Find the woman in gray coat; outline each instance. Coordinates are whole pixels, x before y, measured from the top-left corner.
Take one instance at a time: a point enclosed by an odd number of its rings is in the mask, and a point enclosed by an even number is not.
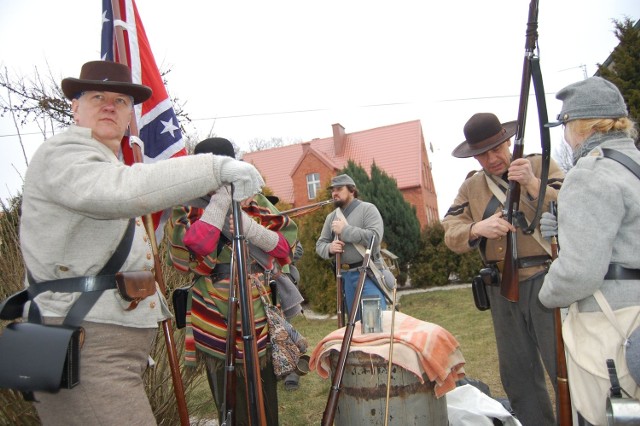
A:
[[[551,125],[563,125],[565,141],[573,148],[574,166],[567,174],[558,198],[558,238],[560,249],[559,257],[552,263],[539,295],[539,300],[548,308],[566,307],[575,303],[574,312],[598,312],[602,310],[593,293],[601,292],[613,311],[626,308],[637,309],[640,305],[640,245],[640,180],[621,164],[607,157],[608,149],[626,155],[632,163],[640,164],[640,153],[634,143],[637,133],[634,122],[629,119],[624,99],[615,85],[599,77],[592,77],[568,86],[557,93],[556,97],[564,102],[558,117],[560,121]],[[592,410],[584,405],[575,378],[572,384],[570,370],[569,381],[572,401],[577,408],[584,407],[580,414],[582,424],[605,424],[605,403],[608,389],[596,395],[597,389],[589,390],[597,402],[597,408]],[[631,380],[623,383],[624,389],[632,395],[639,393],[637,384]],[[604,353],[601,361],[596,361],[604,376],[608,378]],[[618,333],[612,324],[609,333],[605,333],[613,339]],[[589,336],[583,336],[582,347],[586,351]],[[610,322],[603,316],[606,325]],[[565,343],[568,343],[565,329]]]

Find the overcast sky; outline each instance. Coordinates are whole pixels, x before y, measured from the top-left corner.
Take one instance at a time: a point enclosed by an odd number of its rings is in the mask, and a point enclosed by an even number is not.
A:
[[[301,1],[137,0],[137,6],[160,70],[172,69],[167,81],[170,94],[186,102],[185,109],[194,120],[187,130],[202,139],[211,132],[229,138],[245,149],[252,139],[282,138],[286,141],[331,137],[331,124],[340,122],[348,133],[417,119],[421,120],[429,155],[438,198],[440,216],[444,216],[467,172],[478,167],[476,160],[453,159],[451,152],[464,138],[462,126],[476,112],[495,112],[503,122],[516,119],[522,71],[528,0],[388,1]],[[14,76],[29,76],[36,67],[46,75],[48,67],[59,82],[63,77],[77,77],[83,62],[100,59],[101,0],[0,0],[0,67]],[[593,74],[617,44],[612,19],[639,19],[640,7],[637,0],[540,0],[539,29],[540,58],[551,118],[561,109],[553,94],[566,85]],[[13,121],[0,117],[0,199],[18,193],[26,166]],[[525,136],[525,153],[540,151],[535,103],[532,97]],[[35,133],[22,137],[28,159],[43,140],[35,127],[22,127],[22,131]],[[561,144],[558,130],[552,133],[553,145]]]

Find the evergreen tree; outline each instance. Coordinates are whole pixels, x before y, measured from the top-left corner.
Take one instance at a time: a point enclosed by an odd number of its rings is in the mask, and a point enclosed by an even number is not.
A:
[[[597,74],[610,81],[618,87],[622,94],[628,107],[631,119],[638,123],[640,119],[640,25],[634,25],[628,17],[623,21],[614,20],[615,34],[619,41],[619,45],[614,50],[611,55],[611,63],[609,67],[599,64]]]
[[[315,211],[299,216],[294,219],[298,225],[299,232],[298,237],[303,246],[304,254],[297,264],[301,276],[299,286],[305,300],[314,311],[324,313],[336,313],[336,281],[332,261],[320,258],[316,253],[315,246],[320,234],[326,217],[333,209],[333,205],[328,205]],[[318,199],[328,199],[327,191],[321,189],[318,193]]]
[[[410,270],[412,287],[425,287],[446,285],[449,281],[449,277],[455,277],[463,282],[470,282],[473,276],[477,274],[482,265],[479,254],[476,250],[460,255],[447,248],[444,242],[444,229],[440,222],[435,222],[421,232],[419,247]]]
[[[384,240],[387,244],[388,249],[399,257],[400,270],[406,272],[408,266],[411,262],[419,246],[420,227],[415,208],[406,201],[398,188],[396,180],[391,177],[378,167],[374,162],[371,167],[371,179],[370,188],[372,201],[377,207],[384,221]]]
[[[417,249],[420,232],[420,226],[414,207],[404,200],[402,193],[398,188],[396,180],[388,175],[373,162],[371,168],[370,177],[361,165],[356,165],[353,161],[349,161],[347,166],[337,174],[345,173],[353,178],[358,190],[360,199],[370,202],[377,207],[384,221],[384,229],[383,246],[399,257],[400,274],[399,281],[403,284],[407,269]]]
[[[337,173],[337,175],[342,174],[346,174],[350,176],[354,181],[358,190],[359,194],[359,198],[365,201],[373,202],[371,197],[372,195],[370,178],[364,168],[359,165],[355,164],[352,160],[349,160],[347,166]]]

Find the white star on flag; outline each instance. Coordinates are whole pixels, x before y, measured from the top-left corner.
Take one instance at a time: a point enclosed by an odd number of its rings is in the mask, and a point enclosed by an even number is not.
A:
[[[168,121],[162,121],[161,119],[161,122],[164,126],[163,131],[162,129],[161,134],[169,132],[173,138],[174,137],[174,131],[180,129],[173,124],[173,120],[172,119]]]

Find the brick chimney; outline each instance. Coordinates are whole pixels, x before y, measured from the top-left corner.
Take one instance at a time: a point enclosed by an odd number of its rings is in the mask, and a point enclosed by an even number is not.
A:
[[[334,152],[335,156],[342,156],[344,152],[346,141],[346,135],[344,127],[340,123],[336,123],[332,125],[333,134]]]

